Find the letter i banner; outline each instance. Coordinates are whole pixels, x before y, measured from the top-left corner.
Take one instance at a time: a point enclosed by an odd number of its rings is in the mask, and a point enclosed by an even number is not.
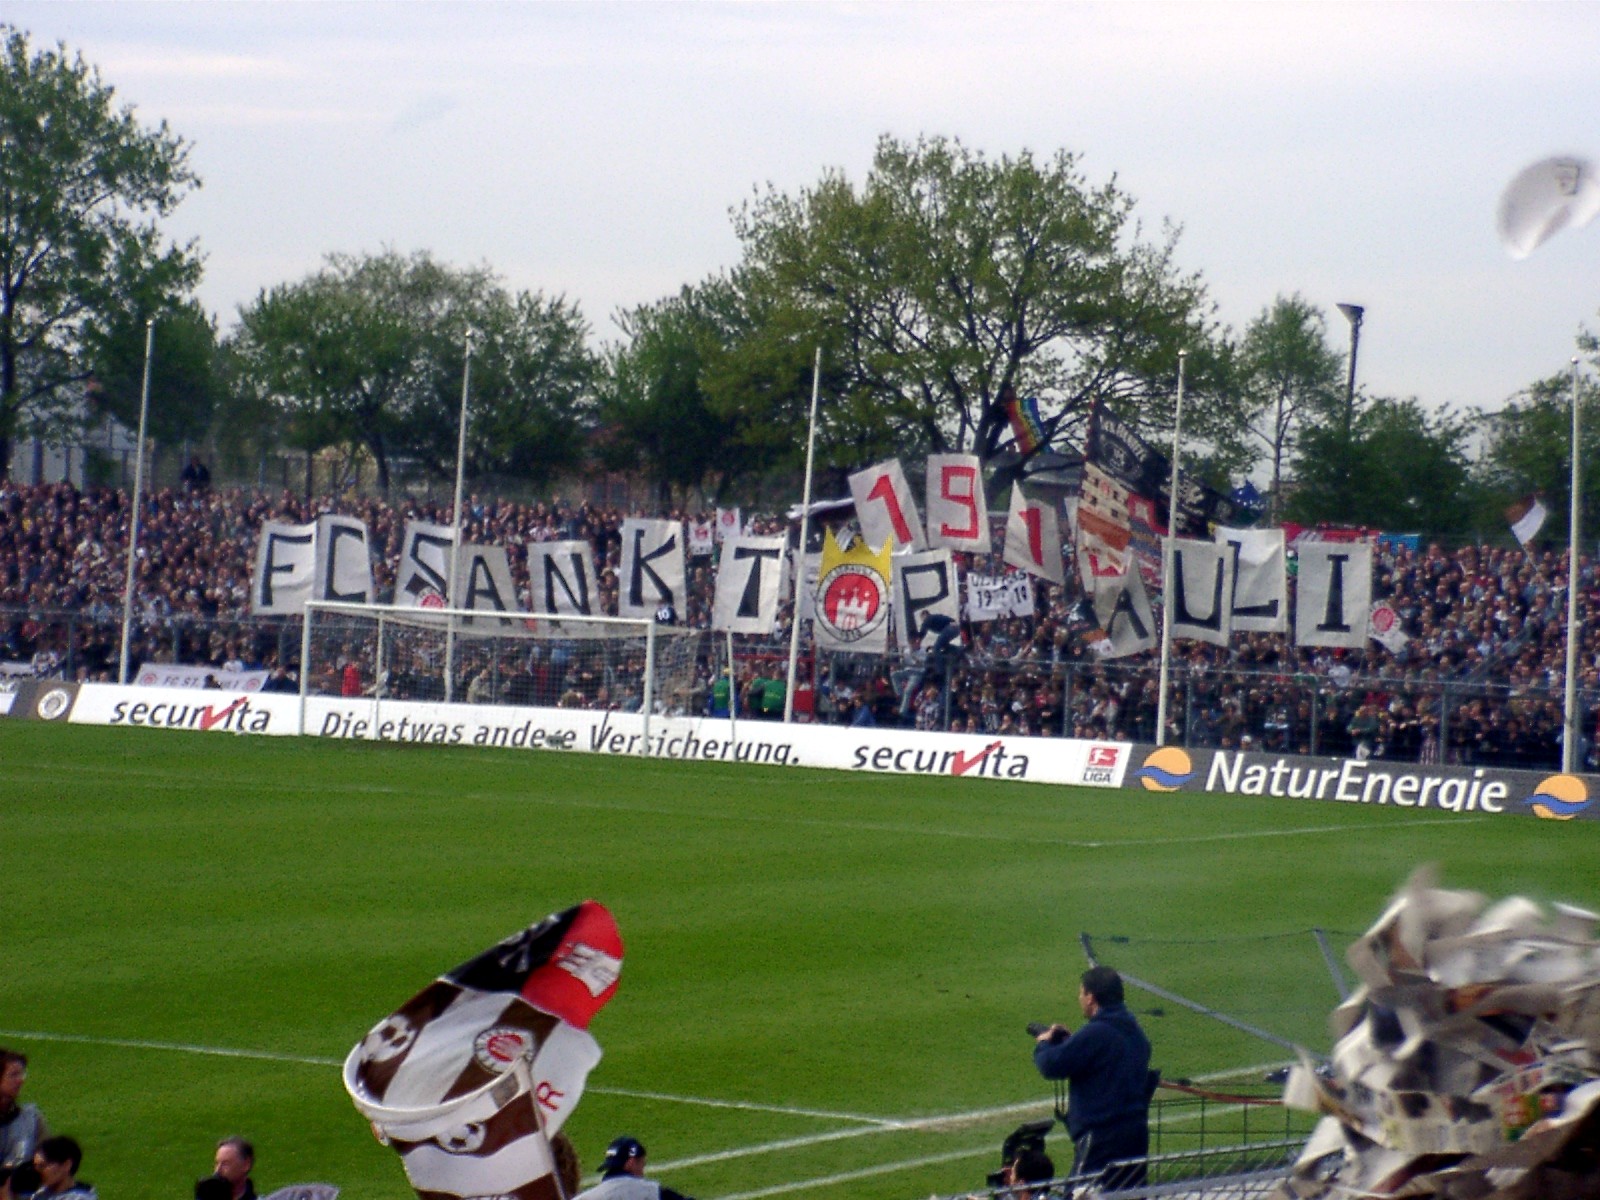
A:
[[[398,1153],[411,1185],[424,1200],[478,1196],[513,1196],[523,1200],[559,1200],[548,1138],[559,1130],[576,1105],[601,1052],[586,1026],[616,992],[624,949],[613,917],[601,904],[588,900],[531,926],[445,974],[377,1024],[349,1054],[343,1068],[344,1085],[357,1109],[371,1122],[378,1138]]]

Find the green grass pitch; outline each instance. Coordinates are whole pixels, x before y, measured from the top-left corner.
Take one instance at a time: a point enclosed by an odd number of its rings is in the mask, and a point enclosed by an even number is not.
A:
[[[412,748],[0,722],[0,842],[6,894],[0,909],[0,1043],[25,1050],[32,1064],[25,1096],[87,1147],[84,1173],[108,1200],[173,1200],[207,1171],[216,1138],[239,1132],[258,1144],[258,1185],[327,1180],[352,1200],[409,1197],[397,1157],[375,1143],[343,1093],[335,1063],[378,1020],[437,974],[542,915],[591,896],[613,908],[628,948],[620,992],[592,1027],[606,1054],[569,1129],[589,1169],[615,1133],[643,1138],[659,1177],[702,1200],[764,1193],[820,1200],[915,1197],[977,1186],[1017,1121],[1048,1112],[1049,1091],[1030,1065],[1027,1020],[1079,1019],[1074,1002],[1086,930],[1111,964],[1324,1052],[1334,985],[1307,929],[1360,932],[1416,864],[1439,862],[1446,885],[1600,906],[1600,826],[1260,799],[1188,796],[532,753]],[[1280,1049],[1133,990],[1168,1078],[1283,1061]],[[1063,1167],[1071,1152],[1060,1134],[1051,1142]]]

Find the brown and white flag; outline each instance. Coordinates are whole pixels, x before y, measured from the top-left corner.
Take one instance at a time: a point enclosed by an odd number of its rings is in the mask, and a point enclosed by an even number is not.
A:
[[[558,1131],[580,1099],[589,1072],[599,1061],[600,1048],[586,1030],[591,1018],[615,993],[622,960],[622,942],[609,911],[592,900],[529,927],[438,979],[374,1027],[353,1049],[344,1063],[344,1083],[357,1109],[371,1122],[379,1138],[400,1154],[409,1181],[422,1200],[491,1196],[535,1200],[560,1200],[548,1138]]]

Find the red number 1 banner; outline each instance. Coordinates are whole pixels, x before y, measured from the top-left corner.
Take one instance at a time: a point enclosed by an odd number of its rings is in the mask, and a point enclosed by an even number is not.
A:
[[[898,459],[890,459],[851,475],[849,484],[862,534],[867,543],[878,546],[890,541],[895,551],[926,549],[927,544],[918,510]]]

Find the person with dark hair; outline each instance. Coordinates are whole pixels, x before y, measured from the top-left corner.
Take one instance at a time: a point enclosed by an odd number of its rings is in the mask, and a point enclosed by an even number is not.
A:
[[[34,1200],[98,1200],[92,1184],[75,1178],[84,1154],[76,1139],[62,1135],[44,1138],[34,1152],[33,1162],[42,1184],[33,1194]]]
[[[1010,1200],[1030,1200],[1047,1194],[1047,1189],[1035,1186],[1046,1184],[1055,1178],[1055,1169],[1052,1161],[1042,1148],[1028,1147],[1021,1150],[999,1173],[1000,1182]]]
[[[20,1103],[19,1096],[27,1075],[27,1057],[19,1052],[0,1049],[0,1170],[12,1171],[11,1186],[14,1195],[23,1196],[35,1190],[39,1183],[32,1164],[35,1148],[49,1134],[43,1118],[37,1106]]]
[[[644,1177],[646,1150],[637,1139],[624,1135],[614,1139],[608,1146],[601,1163],[601,1183],[577,1196],[576,1200],[689,1200],[676,1191]]]
[[[1110,967],[1096,966],[1083,973],[1078,999],[1087,1022],[1075,1033],[1056,1023],[1038,1035],[1034,1051],[1035,1065],[1044,1078],[1069,1082],[1068,1106],[1065,1121],[1075,1149],[1074,1178],[1101,1175],[1101,1186],[1109,1190],[1143,1185],[1146,1175],[1144,1160],[1148,1154],[1148,1109],[1159,1075],[1150,1069],[1151,1045],[1133,1015],[1125,1006],[1122,978]],[[1109,1163],[1139,1160],[1107,1173]]]
[[[241,1137],[231,1136],[218,1141],[214,1162],[214,1176],[228,1183],[230,1200],[256,1200],[256,1193],[251,1176],[254,1164],[253,1144]]]

